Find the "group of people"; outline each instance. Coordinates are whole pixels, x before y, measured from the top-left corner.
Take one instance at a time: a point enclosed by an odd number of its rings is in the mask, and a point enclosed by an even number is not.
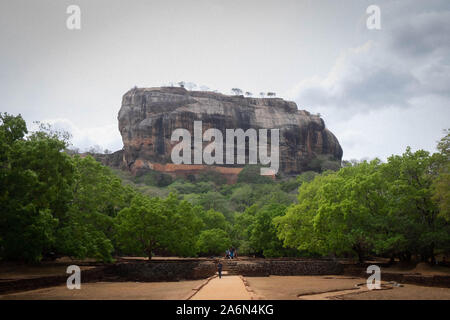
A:
[[[226,254],[225,258],[229,259],[233,259],[237,257],[237,253],[235,248],[234,247],[230,247],[232,248],[226,250]]]

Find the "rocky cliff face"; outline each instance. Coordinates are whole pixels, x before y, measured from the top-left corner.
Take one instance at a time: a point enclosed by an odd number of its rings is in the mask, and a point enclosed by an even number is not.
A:
[[[241,96],[231,96],[210,92],[188,91],[183,88],[171,87],[132,89],[123,96],[122,106],[118,114],[119,126],[124,145],[122,165],[134,173],[150,169],[167,172],[173,175],[184,174],[194,174],[212,166],[202,165],[174,165],[171,160],[171,151],[176,142],[171,142],[172,132],[178,128],[186,128],[193,134],[193,121],[202,121],[204,131],[211,127],[221,130],[240,128],[244,130],[251,128],[280,129],[280,171],[287,174],[294,174],[309,170],[318,170],[318,163],[323,160],[340,161],[342,157],[342,150],[336,137],[325,128],[324,122],[320,117],[303,110],[298,110],[296,104],[279,98],[245,98]],[[231,177],[240,171],[242,166],[232,165],[211,168]]]

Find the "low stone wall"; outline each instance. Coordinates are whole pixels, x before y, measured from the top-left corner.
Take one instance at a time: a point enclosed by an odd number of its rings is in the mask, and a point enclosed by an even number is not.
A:
[[[268,260],[266,261],[238,262],[236,268],[239,273],[245,276],[261,276],[278,275],[283,276],[306,275],[332,275],[341,274],[343,271],[342,265],[336,262],[324,260],[302,260],[298,261],[294,260],[289,260],[285,261],[281,260]]]
[[[16,279],[6,280],[0,281],[0,294],[23,291],[32,290],[65,284],[70,274],[63,274],[61,275],[45,276],[32,278]],[[104,280],[106,267],[97,267],[95,268],[81,271],[81,283],[95,282]]]
[[[317,260],[319,261],[272,261],[270,264],[270,273],[273,275],[332,275],[341,274],[343,270],[342,265],[336,262],[330,261],[323,261]]]
[[[145,282],[168,281],[190,280],[205,279],[215,274],[216,270],[216,265],[211,261],[179,260],[177,261],[149,261],[125,263],[121,263],[110,266],[107,270],[107,274],[111,277],[115,277],[121,281],[141,281]]]
[[[238,262],[236,265],[235,270],[240,274],[244,276],[269,276],[270,274],[270,264],[267,262]]]
[[[132,281],[152,282],[206,279],[216,273],[216,266],[214,262],[210,261],[191,259],[193,260],[175,260],[135,261],[121,262],[114,264],[105,265],[86,270],[81,270],[81,284],[85,283],[103,281],[113,282]],[[4,280],[0,281],[0,294],[30,290],[60,285],[64,285],[70,275],[63,273],[61,275],[45,276],[31,278]]]

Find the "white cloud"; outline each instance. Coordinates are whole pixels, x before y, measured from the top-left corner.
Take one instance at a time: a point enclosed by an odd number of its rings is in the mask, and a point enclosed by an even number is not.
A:
[[[362,113],[357,114],[345,121],[337,121],[331,122],[332,130],[337,136],[343,148],[344,154],[344,159],[352,159],[373,158],[378,157],[384,160],[392,154],[402,154],[408,145],[414,150],[423,149],[431,152],[435,152],[436,141],[442,136],[442,129],[449,126],[448,115],[448,104],[441,99],[435,98],[420,98],[411,102],[411,106],[406,110],[399,108],[389,108]],[[427,108],[423,107],[424,103],[432,104]]]
[[[84,128],[80,127],[67,119],[47,119],[40,122],[43,123],[51,124],[52,129],[60,131],[65,131],[70,133],[72,137],[70,141],[73,147],[78,148],[82,151],[87,151],[90,147],[95,147],[102,151],[106,149],[112,151],[116,151],[123,148],[121,136],[116,123],[98,127]],[[37,125],[33,124],[30,129],[32,131],[37,129]]]

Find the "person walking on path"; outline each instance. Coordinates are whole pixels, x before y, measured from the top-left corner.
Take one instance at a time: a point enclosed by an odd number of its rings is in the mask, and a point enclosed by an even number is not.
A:
[[[219,260],[219,262],[217,266],[219,277],[220,279],[222,276],[222,268],[223,266],[221,262]]]

